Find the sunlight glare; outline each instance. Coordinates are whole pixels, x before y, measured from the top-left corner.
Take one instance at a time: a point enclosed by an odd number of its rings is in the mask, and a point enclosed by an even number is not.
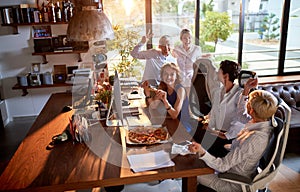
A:
[[[127,16],[129,16],[131,14],[132,8],[134,3],[133,0],[123,0],[123,5],[125,9],[126,15]]]

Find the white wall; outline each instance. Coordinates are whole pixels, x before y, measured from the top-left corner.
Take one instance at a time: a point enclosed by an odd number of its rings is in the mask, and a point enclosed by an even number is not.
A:
[[[31,116],[38,115],[52,93],[65,91],[71,87],[65,87],[33,89],[28,89],[29,95],[22,97],[22,90],[12,90],[12,88],[17,82],[17,75],[24,70],[30,72],[31,63],[42,62],[42,56],[32,56],[33,49],[32,26],[19,26],[18,28],[19,34],[15,35],[11,33],[12,31],[11,27],[6,27],[0,26],[0,75],[2,87],[2,97],[4,97],[8,116],[5,124],[9,121],[13,120],[14,117]],[[66,54],[64,55],[48,55],[47,59],[50,63],[42,65],[42,68],[48,68],[52,69],[54,64],[78,65],[78,54]],[[66,34],[67,25],[52,25],[52,34],[57,35]],[[19,3],[34,2],[34,0],[23,1],[11,0],[0,0],[0,7],[11,5],[15,5]],[[85,54],[81,54],[83,62],[91,62],[92,58],[90,52]]]

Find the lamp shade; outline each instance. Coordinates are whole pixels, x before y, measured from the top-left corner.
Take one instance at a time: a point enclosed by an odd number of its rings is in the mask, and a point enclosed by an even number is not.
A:
[[[79,8],[75,3],[76,10],[68,25],[67,34],[68,38],[73,41],[85,41],[104,40],[113,39],[114,37],[114,32],[111,23],[108,18],[102,10],[101,8],[97,8],[96,6],[92,5],[87,5],[81,6],[79,2]]]

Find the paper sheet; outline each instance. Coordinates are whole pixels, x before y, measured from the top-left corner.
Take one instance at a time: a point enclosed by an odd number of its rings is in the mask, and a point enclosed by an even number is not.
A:
[[[156,169],[166,167],[174,166],[175,164],[173,161],[172,162],[168,153],[162,150],[160,151],[149,153],[144,154],[128,155],[127,158],[129,162],[130,166],[130,167],[134,172],[138,172]]]

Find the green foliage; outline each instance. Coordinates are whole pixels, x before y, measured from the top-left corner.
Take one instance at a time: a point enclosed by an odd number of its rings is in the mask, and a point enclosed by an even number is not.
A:
[[[111,90],[101,90],[101,91],[97,93],[94,99],[102,102],[106,104],[110,103],[112,92]]]
[[[204,2],[203,1],[202,5],[201,13],[203,17],[204,19],[206,15],[206,12],[211,11],[213,11],[213,6],[214,8],[213,1],[214,0],[210,0],[210,2],[208,4]]]
[[[122,26],[118,25],[114,26],[113,26],[115,37],[113,40],[108,40],[106,43],[108,51],[111,51],[118,50],[120,57],[120,61],[119,59],[117,63],[113,63],[113,69],[118,71],[118,73],[128,73],[132,72],[134,66],[140,64],[140,62],[136,59],[131,57],[130,53],[135,45],[137,44],[140,38],[139,31],[138,29],[126,29]]]
[[[179,0],[169,0],[167,1],[159,1],[159,2],[154,4],[153,9],[154,16],[155,15],[160,15],[166,13],[177,13],[178,11],[178,6],[177,6],[179,2]]]
[[[215,50],[214,46],[205,44],[201,46],[203,54],[204,53],[210,53],[214,52],[214,48]]]
[[[215,51],[216,46],[219,39],[226,41],[233,31],[233,25],[228,14],[224,12],[225,13],[214,12],[208,11],[207,13],[206,11],[206,16],[205,20],[202,21],[200,26],[202,26],[200,30],[201,30],[201,35],[205,42],[206,41],[213,42],[215,43],[214,50]]]
[[[183,7],[182,10],[183,8],[182,12],[185,13],[193,13],[195,9],[195,1],[188,1],[186,2],[185,2]]]
[[[154,3],[153,4],[153,15],[162,15],[168,13],[172,13],[173,15],[177,15],[179,10],[177,9],[179,8],[178,4],[183,2],[180,0],[170,0],[166,1],[157,1]],[[182,8],[182,13],[193,13],[195,9],[195,1],[185,1]]]
[[[276,39],[280,36],[279,35],[278,29],[280,28],[279,21],[279,20],[274,13],[272,13],[265,17],[264,18],[261,24],[261,29],[258,33],[259,35],[263,35],[263,39],[266,41],[270,41],[272,39]]]

